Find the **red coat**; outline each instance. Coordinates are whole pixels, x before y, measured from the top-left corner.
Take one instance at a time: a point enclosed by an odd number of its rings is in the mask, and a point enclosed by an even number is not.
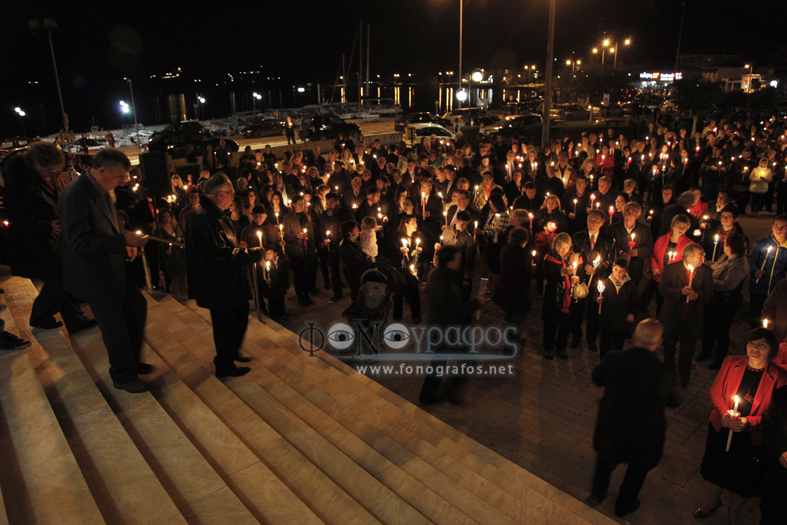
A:
[[[717,376],[709,392],[709,396],[714,408],[710,415],[710,421],[718,432],[723,428],[721,423],[723,415],[734,407],[733,397],[737,392],[747,366],[748,356],[729,356],[725,358]],[[750,415],[746,416],[748,423],[746,431],[751,432],[753,446],[761,445],[763,437],[761,429],[761,420],[770,405],[772,395],[775,390],[787,384],[787,371],[771,362],[764,372],[753,403]]]
[[[656,240],[650,260],[651,273],[657,268],[662,275],[664,270],[663,259],[672,234],[671,231]],[[691,240],[685,236],[680,237],[676,247],[677,255],[673,260],[673,262],[682,261],[682,251],[684,247],[692,242]],[[661,281],[661,275],[657,276],[654,273],[653,277],[654,281],[658,283]]]

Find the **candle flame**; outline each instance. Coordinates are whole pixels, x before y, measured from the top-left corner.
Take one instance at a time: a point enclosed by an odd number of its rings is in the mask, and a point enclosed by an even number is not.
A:
[[[768,328],[768,323],[769,323],[768,319],[764,319],[762,324],[763,326],[763,328]]]

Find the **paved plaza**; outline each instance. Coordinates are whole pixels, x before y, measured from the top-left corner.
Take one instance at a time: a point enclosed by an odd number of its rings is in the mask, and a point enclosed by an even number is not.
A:
[[[514,376],[472,377],[464,385],[462,402],[428,406],[425,410],[574,497],[583,500],[588,495],[596,455],[591,445],[597,414],[597,402],[604,391],[591,383],[591,373],[599,354],[589,352],[584,343],[576,350],[568,350],[569,360],[544,361],[541,356],[542,325],[541,316],[541,297],[532,291],[533,309],[527,316],[526,343],[521,354],[514,359]],[[707,395],[716,374],[703,365],[695,365],[683,404],[677,410],[667,410],[668,425],[667,440],[662,461],[649,475],[640,497],[643,505],[637,512],[622,519],[614,518],[614,501],[625,468],[619,467],[613,475],[610,492],[600,511],[622,523],[652,524],[695,523],[691,513],[704,501],[706,486],[698,471],[704,450],[711,404]],[[313,322],[328,326],[341,319],[342,311],[350,304],[349,293],[337,304],[328,303],[331,292],[324,291],[314,298],[316,305],[307,309],[300,307],[291,292],[286,299],[290,321],[285,326],[297,333]],[[413,403],[417,403],[423,377],[380,374],[373,379]],[[741,217],[740,222],[750,242],[770,234],[772,214],[758,218]],[[731,353],[741,351],[736,348],[748,330],[748,294],[745,290],[745,302],[733,324]],[[484,308],[480,325],[502,324],[503,311],[490,304]],[[756,500],[751,500],[745,511],[747,525],[760,523]],[[723,499],[725,506],[705,521],[710,524],[726,524],[726,494]],[[409,324],[409,306],[405,304],[403,324]],[[426,301],[422,300],[423,319],[427,319]]]

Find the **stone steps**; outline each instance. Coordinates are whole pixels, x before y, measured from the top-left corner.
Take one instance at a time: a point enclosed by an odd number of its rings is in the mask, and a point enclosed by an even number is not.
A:
[[[38,378],[34,366],[25,350],[0,353],[0,463],[2,467],[0,482],[4,504],[3,518],[7,524],[99,524],[105,522]],[[15,325],[7,309],[3,307],[2,316],[6,323],[6,330],[16,334]]]
[[[289,523],[315,523],[323,521],[327,523],[344,524],[378,523],[377,519],[352,498],[248,407],[223,383],[199,363],[189,352],[191,347],[200,344],[200,339],[184,337],[186,328],[172,314],[167,305],[163,304],[149,310],[146,338],[149,345],[173,371],[220,419],[254,454],[260,461],[259,465],[272,473],[276,481],[298,498],[306,510],[314,514],[312,519],[305,515]],[[283,493],[278,496],[280,506],[288,500],[281,489],[275,489]],[[271,479],[269,492],[276,488]]]
[[[294,409],[298,401],[292,398],[302,397],[383,453],[386,445],[392,458],[396,458],[396,448],[403,447],[405,451],[440,471],[444,475],[482,497],[509,518],[520,523],[552,522],[561,523],[572,522],[606,524],[613,521],[484,447],[496,467],[492,468],[472,450],[448,437],[459,432],[449,427],[445,435],[432,428],[428,420],[431,416],[391,393],[349,367],[322,352],[316,353],[321,359],[311,358],[297,345],[297,336],[268,319],[265,325],[251,319],[246,341],[246,351],[262,362],[275,379],[252,367],[251,377],[267,390],[289,400]],[[186,305],[208,324],[210,319],[206,312],[191,301]],[[407,413],[389,399],[394,398],[411,410]],[[304,418],[309,407],[301,406]],[[371,386],[370,382],[380,388],[358,388]],[[254,349],[253,343],[259,343],[261,348]],[[288,389],[299,392],[294,397]],[[458,501],[459,509],[464,502]],[[462,443],[476,443],[471,440]]]
[[[532,501],[534,493],[539,494],[579,519],[595,525],[615,523],[607,517],[518,466],[437,418],[432,416],[364,375],[356,372],[353,368],[323,352],[316,352],[315,356],[325,364],[321,369],[322,373],[336,375],[336,380],[330,382],[340,388],[345,387],[369,400],[369,408],[385,412],[394,418],[392,424],[396,426],[404,426],[435,446],[445,451],[468,468],[520,501]],[[272,339],[291,354],[304,360],[308,355],[299,347],[297,335],[269,320],[265,326],[252,319],[247,340],[262,342]],[[191,301],[187,306],[197,308]],[[339,381],[342,376],[349,381]],[[363,390],[356,388],[362,386]]]

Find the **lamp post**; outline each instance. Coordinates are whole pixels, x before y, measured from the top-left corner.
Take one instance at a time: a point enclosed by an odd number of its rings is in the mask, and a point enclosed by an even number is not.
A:
[[[21,124],[22,126],[22,135],[24,136],[26,135],[23,118],[26,114],[21,108],[17,107],[15,107],[15,112],[19,115]]]
[[[256,100],[260,100],[262,98],[261,95],[255,92],[253,92],[253,96],[252,100],[253,104],[253,113],[256,113]]]
[[[65,109],[61,90],[54,49],[51,34],[51,30],[58,27],[55,18],[44,18],[43,20],[39,19],[28,19],[28,27],[33,33],[43,28],[47,30],[48,39],[55,77],[58,96],[61,110],[61,114],[63,121],[63,131],[60,137],[65,139],[67,149],[66,162],[67,168],[71,166],[70,156],[70,147],[72,140],[68,118]]]
[[[473,91],[472,82],[480,83],[484,77],[482,70],[477,69],[472,73],[471,77],[471,82],[469,87],[470,93],[470,98],[469,103],[472,107],[472,95]],[[476,107],[478,104],[478,97],[476,94]]]
[[[458,87],[457,98],[459,101],[459,107],[461,108],[462,104],[461,103],[465,100],[466,96],[463,98],[460,97],[460,93],[463,93],[462,86],[462,64],[463,42],[463,0],[460,0],[460,11],[459,34],[459,56],[458,79]]]
[[[614,55],[615,53],[613,69],[616,69],[616,66],[617,58],[619,54],[619,43],[616,43],[614,49]],[[627,46],[630,45],[631,41],[630,39],[625,39],[623,44]]]
[[[202,114],[201,105],[205,103],[207,101],[202,96],[198,95],[197,99],[199,103],[195,106],[198,108],[197,115],[197,120],[199,120],[199,116],[201,113],[204,120],[204,114]]]
[[[555,18],[556,4],[556,0],[550,0],[549,7],[549,14],[548,37],[545,86],[544,97],[544,109],[542,115],[542,130],[541,147],[543,148],[548,142],[550,134],[552,95],[553,66]]]
[[[572,75],[575,71],[576,66],[580,66],[581,64],[581,60],[573,60],[569,59],[566,61],[566,65],[572,67]]]
[[[129,84],[130,93],[132,104],[131,104],[135,126],[136,140],[138,148],[138,155],[142,153],[141,147],[141,143],[137,118],[133,89],[132,82],[131,78],[124,78]],[[126,112],[128,108],[126,104]]]

